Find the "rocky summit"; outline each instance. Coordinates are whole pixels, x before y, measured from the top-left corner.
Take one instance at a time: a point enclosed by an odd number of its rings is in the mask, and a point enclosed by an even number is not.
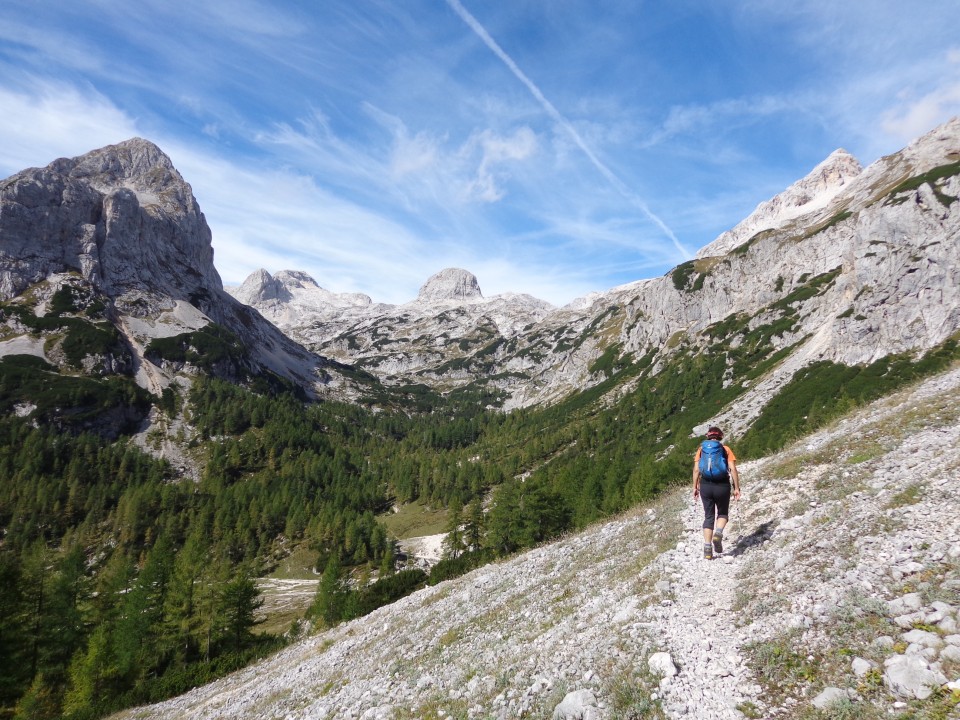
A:
[[[172,298],[186,300],[198,293],[208,293],[222,285],[214,265],[210,230],[189,186],[160,149],[146,140],[136,138],[71,159],[60,159],[43,168],[26,170],[0,183],[0,297],[7,300],[52,273],[74,268],[90,283],[114,295],[161,292]]]
[[[82,363],[107,373],[132,370],[139,385],[157,395],[172,384],[187,382],[194,371],[180,360],[164,359],[157,341],[195,347],[194,335],[213,323],[228,332],[237,345],[233,360],[220,363],[218,372],[233,376],[268,371],[293,382],[309,394],[324,394],[330,386],[338,386],[342,395],[349,396],[351,385],[328,360],[306,351],[249,308],[226,294],[214,263],[211,231],[190,188],[161,149],[148,141],[136,138],[71,159],[59,159],[44,168],[30,168],[0,182],[0,300],[42,315],[55,295],[67,292],[74,300],[71,305],[90,323],[101,320],[110,324],[120,339],[110,352],[90,352]],[[25,353],[62,364],[52,339],[63,333],[51,332],[39,340],[7,313],[7,334],[0,346],[0,356]]]
[[[441,271],[430,277],[420,290],[417,298],[418,302],[459,301],[481,300],[483,296],[476,276],[465,270],[457,268],[450,268]]]
[[[723,233],[697,253],[697,258],[723,255],[741,245],[758,232],[780,227],[795,219],[824,210],[841,191],[861,174],[862,167],[857,159],[845,150],[838,149],[816,167],[804,178],[773,198],[759,204],[754,212],[732,229]]]

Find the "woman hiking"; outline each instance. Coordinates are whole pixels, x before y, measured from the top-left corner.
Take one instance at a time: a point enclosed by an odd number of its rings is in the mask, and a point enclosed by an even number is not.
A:
[[[732,479],[732,492],[734,499],[739,500],[740,496],[739,475],[734,454],[728,446],[721,444],[723,433],[717,426],[710,426],[706,434],[706,440],[701,443],[695,455],[693,467],[693,496],[695,500],[699,496],[702,500],[704,509],[703,534],[704,542],[703,551],[705,559],[712,559],[714,555],[723,553],[722,542],[723,531],[728,521]]]

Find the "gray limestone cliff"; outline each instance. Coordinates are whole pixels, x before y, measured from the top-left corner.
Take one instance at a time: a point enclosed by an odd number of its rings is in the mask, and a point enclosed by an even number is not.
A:
[[[209,293],[223,287],[213,263],[211,232],[191,190],[164,153],[148,141],[136,138],[71,159],[59,159],[44,168],[25,170],[0,183],[0,297],[8,299],[52,273],[77,269],[87,281],[112,296],[131,292],[159,292],[184,301],[199,292]]]
[[[156,363],[147,357],[151,344],[159,338],[182,336],[184,340],[213,321],[235,335],[249,366],[244,370],[234,367],[231,372],[274,372],[304,387],[308,394],[339,385],[347,397],[352,391],[326,360],[298,345],[255,312],[226,294],[214,263],[211,231],[189,186],[163,152],[151,142],[136,138],[70,159],[58,159],[43,168],[29,168],[0,182],[0,301],[9,301],[32,289],[38,313],[58,289],[69,286],[83,295],[93,293],[105,307],[104,319],[115,326],[128,350],[137,383],[157,395],[183,371],[182,363]],[[48,360],[57,360],[15,326],[0,347],[0,356],[27,348]],[[110,364],[110,357],[93,360],[100,368]]]
[[[843,149],[838,149],[803,178],[775,197],[759,204],[751,214],[732,229],[725,232],[697,253],[698,258],[726,254],[748,240],[758,232],[780,227],[793,220],[823,210],[846,186],[860,175],[862,168],[858,160]]]
[[[419,291],[417,301],[422,302],[432,302],[448,300],[458,300],[481,299],[482,295],[477,277],[465,270],[457,268],[449,268],[440,271],[429,278]]]
[[[607,380],[610,363],[598,363],[602,357],[626,364],[651,354],[655,371],[677,353],[723,340],[735,348],[759,335],[784,359],[752,382],[734,408],[724,410],[720,419],[740,427],[747,426],[796,371],[818,360],[859,366],[897,353],[920,355],[960,331],[960,124],[956,118],[864,169],[849,153],[838,150],[797,183],[760,205],[752,215],[666,275],[595,293],[557,309],[528,296],[503,295],[483,299],[476,278],[465,270],[447,269],[429,279],[415,301],[399,306],[371,305],[328,310],[303,321],[282,312],[283,301],[252,304],[311,349],[345,362],[357,363],[389,384],[426,383],[442,391],[478,383],[503,395],[504,409],[554,402]]]

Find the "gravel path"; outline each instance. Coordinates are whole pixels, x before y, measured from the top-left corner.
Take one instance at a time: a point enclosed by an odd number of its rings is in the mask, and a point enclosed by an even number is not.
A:
[[[698,504],[690,508],[690,519],[685,537],[676,548],[661,555],[655,564],[670,586],[672,599],[651,608],[647,613],[656,632],[664,638],[667,651],[679,669],[678,675],[660,683],[665,707],[671,715],[702,713],[717,720],[744,717],[736,708],[746,700],[756,700],[762,688],[753,683],[740,649],[746,638],[736,624],[735,598],[742,554],[730,541],[735,537],[735,526],[731,523],[724,554],[709,561],[702,558],[701,511]],[[732,507],[731,515],[736,518],[738,503]]]

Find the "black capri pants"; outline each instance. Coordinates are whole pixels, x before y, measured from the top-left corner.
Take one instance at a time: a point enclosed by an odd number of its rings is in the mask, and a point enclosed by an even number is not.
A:
[[[702,481],[700,487],[700,493],[704,509],[704,519],[702,528],[713,530],[716,519],[723,518],[727,520],[731,495],[731,483],[727,482],[716,482]]]

